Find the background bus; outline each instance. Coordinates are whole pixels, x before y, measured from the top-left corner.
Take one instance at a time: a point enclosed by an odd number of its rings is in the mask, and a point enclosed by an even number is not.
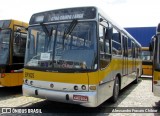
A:
[[[24,29],[28,27],[28,24],[24,22],[15,20],[0,20],[0,86],[7,86],[5,87],[17,86],[22,85],[23,81],[23,75],[22,71],[24,64],[24,59],[26,43],[27,35],[26,29]]]
[[[142,75],[147,75],[152,76],[152,53],[149,49],[149,47],[142,47]]]
[[[151,49],[153,53],[153,71],[152,86],[152,90],[154,95],[156,96],[160,96],[160,23],[157,27],[156,35],[152,37],[151,42],[151,46],[150,50]]]
[[[23,95],[28,96],[32,96],[62,102],[77,104],[88,107],[95,107],[99,105],[111,97],[112,102],[116,102],[119,94],[119,91],[133,81],[138,82],[138,78],[141,74],[141,68],[142,62],[140,57],[141,45],[128,33],[122,28],[121,28],[101,12],[98,8],[94,7],[80,7],[76,8],[61,9],[50,11],[43,12],[32,15],[30,21],[30,25],[28,29],[28,35],[26,53],[25,57],[24,78],[23,91]]]

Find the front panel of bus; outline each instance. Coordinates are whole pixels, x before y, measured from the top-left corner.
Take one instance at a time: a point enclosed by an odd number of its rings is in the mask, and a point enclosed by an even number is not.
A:
[[[39,23],[35,25],[30,26],[28,30],[28,36],[26,53],[25,60],[24,78],[23,93],[24,95],[31,96],[40,97],[56,101],[77,103],[83,105],[89,104],[93,101],[92,105],[96,107],[96,92],[95,92],[98,81],[98,75],[97,68],[98,70],[97,45],[97,24],[95,20],[83,20],[84,15],[82,14],[80,9],[79,11],[73,10],[69,11],[72,12],[77,11],[74,13],[69,15],[62,11],[63,12],[51,16],[52,22],[43,23]],[[94,15],[90,15],[91,17],[95,17],[94,8],[93,10]],[[91,10],[90,14],[92,12],[92,8]],[[69,18],[73,18],[72,20]]]
[[[151,76],[152,74],[152,66],[151,53],[149,50],[149,48],[142,48],[142,75],[147,75]]]
[[[154,54],[153,52],[154,56],[153,64],[154,62],[153,67],[153,84],[152,82],[153,86],[153,91],[154,95],[159,96],[160,96],[160,56],[159,58],[160,54],[160,34],[157,34],[156,38],[154,40]]]
[[[14,26],[13,24],[13,20],[0,20],[0,74],[0,86],[6,86],[8,87],[13,86],[17,86],[22,85],[22,70],[24,61],[25,45],[26,37],[26,33],[22,33],[22,32],[16,30],[17,27],[20,27],[18,26]]]

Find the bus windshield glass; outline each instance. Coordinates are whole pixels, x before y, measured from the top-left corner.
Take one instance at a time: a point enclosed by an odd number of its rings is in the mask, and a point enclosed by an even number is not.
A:
[[[10,37],[11,31],[10,30],[6,30],[2,29],[1,31],[0,29],[0,64],[6,64],[8,59],[9,53],[9,47]]]
[[[150,51],[142,51],[142,60],[151,60],[151,55]]]
[[[72,69],[76,71],[82,69],[84,70],[89,69],[95,69],[97,65],[95,61],[95,60],[97,56],[97,51],[96,44],[97,46],[96,35],[96,23],[94,22],[81,22],[73,20],[72,22],[48,24],[42,24],[38,26],[29,27],[29,35],[27,45],[26,55],[25,62],[25,66],[30,67],[35,67],[50,69],[52,70],[57,69],[57,70],[64,69]]]

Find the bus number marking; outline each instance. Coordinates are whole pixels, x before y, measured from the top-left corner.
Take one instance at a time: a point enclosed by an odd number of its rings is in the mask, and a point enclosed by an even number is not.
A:
[[[34,78],[34,73],[31,73],[25,72],[25,77]]]

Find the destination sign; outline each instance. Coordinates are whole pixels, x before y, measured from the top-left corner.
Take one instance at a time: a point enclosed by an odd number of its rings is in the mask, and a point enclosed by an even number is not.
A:
[[[84,14],[74,14],[72,15],[64,15],[56,16],[52,16],[50,20],[51,21],[63,20],[76,19],[82,19],[84,16]]]
[[[32,16],[30,20],[30,25],[32,24],[45,23],[59,21],[71,20],[76,19],[92,19],[96,18],[96,8],[94,7],[79,7],[77,8],[70,8],[55,10],[49,11],[38,13],[37,13],[33,15]]]

